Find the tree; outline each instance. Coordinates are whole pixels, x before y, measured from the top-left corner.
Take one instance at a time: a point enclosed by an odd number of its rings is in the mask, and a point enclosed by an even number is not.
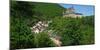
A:
[[[34,5],[32,3],[19,1],[12,1],[11,3],[11,7],[10,12],[11,10],[11,16],[18,17],[27,17],[30,18],[27,16],[33,16],[34,10],[33,12]]]
[[[51,47],[56,46],[54,44],[51,40],[47,33],[41,32],[43,33],[35,34],[34,42],[37,48],[38,47]]]
[[[16,49],[21,48],[27,48],[34,47],[34,37],[32,33],[31,32],[30,27],[27,26],[28,23],[25,23],[28,21],[24,19],[27,19],[27,16],[30,20],[31,17],[29,16],[32,16],[34,11],[32,9],[35,7],[31,4],[33,3],[26,2],[16,1],[11,1],[11,7],[10,12],[11,10],[10,17],[10,23],[11,21],[10,26],[10,39],[11,43],[10,41],[11,46],[10,44],[11,48],[11,49],[15,49],[18,48]]]
[[[15,49],[24,48],[29,48],[34,47],[34,34],[32,34],[30,28],[26,26],[28,25],[24,25],[26,24],[22,22],[23,23],[19,23],[20,20],[15,22],[17,22],[17,23],[11,26],[11,31],[10,29],[11,33],[10,32],[11,36],[10,34],[11,39],[10,37],[11,43],[10,41],[11,47],[11,49]]]

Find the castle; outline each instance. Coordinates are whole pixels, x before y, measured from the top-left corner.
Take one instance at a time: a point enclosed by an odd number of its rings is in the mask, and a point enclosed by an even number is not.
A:
[[[67,10],[63,12],[63,17],[71,17],[75,18],[78,17],[82,17],[84,15],[80,13],[76,13],[74,7],[72,5],[72,7],[65,9]]]

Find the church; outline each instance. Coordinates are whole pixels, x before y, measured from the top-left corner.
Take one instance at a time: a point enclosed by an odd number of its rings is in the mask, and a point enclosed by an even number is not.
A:
[[[74,7],[73,6],[71,7],[66,9],[63,13],[63,17],[73,17],[71,18],[81,17],[84,15],[80,13],[76,13]]]

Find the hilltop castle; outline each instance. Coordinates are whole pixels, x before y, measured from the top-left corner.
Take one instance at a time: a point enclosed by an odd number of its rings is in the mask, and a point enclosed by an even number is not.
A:
[[[78,17],[82,17],[84,15],[80,13],[76,13],[74,7],[72,5],[72,7],[65,9],[67,10],[63,12],[63,17],[71,17],[75,18]]]

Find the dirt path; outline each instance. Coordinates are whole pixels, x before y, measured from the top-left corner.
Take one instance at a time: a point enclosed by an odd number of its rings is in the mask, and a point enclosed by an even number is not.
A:
[[[54,38],[50,38],[55,44],[56,46],[60,47],[62,43],[61,41]]]

